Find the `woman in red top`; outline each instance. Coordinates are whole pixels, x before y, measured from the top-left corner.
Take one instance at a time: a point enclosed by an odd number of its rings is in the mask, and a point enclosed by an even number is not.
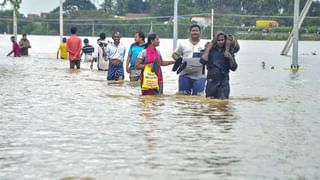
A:
[[[155,89],[147,90],[142,90],[142,95],[152,95],[163,94],[163,78],[161,68],[160,66],[167,66],[172,64],[176,61],[170,60],[172,61],[163,61],[160,53],[156,48],[160,43],[159,36],[156,34],[150,34],[148,37],[148,41],[146,45],[146,47],[138,56],[136,63],[136,69],[141,70],[143,75],[143,70],[146,65],[149,64],[152,66],[157,66],[152,68],[155,69],[156,74],[158,78],[159,90],[153,90]],[[142,75],[140,76],[141,82],[141,86],[143,81],[143,76]],[[158,61],[155,64],[154,61]]]
[[[10,36],[12,37],[10,38],[13,44],[13,45],[12,51],[11,51],[6,55],[9,56],[13,53],[14,53],[14,57],[20,57],[21,55],[21,53],[20,48],[17,42],[16,41],[14,36]]]

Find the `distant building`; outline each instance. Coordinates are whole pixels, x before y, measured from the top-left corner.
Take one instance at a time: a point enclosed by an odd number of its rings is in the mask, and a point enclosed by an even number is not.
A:
[[[168,18],[170,19],[166,18],[162,18],[160,19],[166,20],[168,20],[163,22],[164,24],[173,23],[174,23],[174,16],[172,16],[170,17]],[[188,19],[190,18],[186,16],[177,16],[178,21],[179,20]]]
[[[27,14],[27,18],[32,19],[36,19],[40,18],[40,15],[38,14],[33,14],[29,13],[31,14]]]
[[[192,22],[195,22],[199,25],[203,27],[207,27],[211,25],[211,16],[193,16],[191,19]]]
[[[43,18],[47,18],[49,14],[50,13],[40,13],[40,17]]]
[[[125,19],[139,19],[140,18],[149,16],[149,14],[141,13],[128,13],[125,15]]]

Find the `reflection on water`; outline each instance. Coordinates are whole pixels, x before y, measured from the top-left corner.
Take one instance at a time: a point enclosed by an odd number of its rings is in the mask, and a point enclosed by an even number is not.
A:
[[[203,98],[177,95],[179,96],[147,97],[142,97],[141,100],[143,104],[140,115],[144,121],[145,147],[148,157],[146,163],[149,168],[160,168],[164,165],[158,164],[160,160],[156,157],[159,156],[159,150],[166,156],[161,158],[167,159],[166,163],[171,169],[179,172],[183,172],[192,176],[193,172],[198,172],[204,177],[209,177],[213,174],[221,176],[228,176],[228,172],[224,170],[233,165],[240,160],[235,156],[226,156],[219,153],[222,152],[228,154],[230,148],[228,146],[232,143],[228,134],[232,129],[232,125],[236,120],[233,114],[232,107],[228,101],[216,100],[208,100]]]
[[[127,73],[126,80],[121,82],[111,82],[106,80],[106,73],[90,69],[88,63],[82,63],[80,70],[68,70],[68,62],[54,59],[56,50],[42,47],[32,49],[32,57],[18,58],[3,57],[0,62],[0,179],[161,179],[320,179],[318,162],[320,143],[319,124],[318,117],[320,110],[318,103],[320,99],[318,93],[320,81],[318,77],[319,56],[303,56],[300,60],[301,71],[290,71],[285,69],[291,64],[290,58],[279,56],[277,51],[285,42],[251,41],[241,41],[242,50],[237,57],[239,70],[231,73],[231,98],[227,101],[177,95],[177,75],[171,72],[170,67],[164,67],[164,96],[140,96],[139,82],[129,82]],[[170,52],[165,44],[171,44],[170,40],[161,40],[160,50],[167,56]],[[302,52],[313,47],[320,47],[311,42],[302,42]],[[265,68],[261,68],[261,61],[265,61]],[[124,40],[131,43],[132,39]]]

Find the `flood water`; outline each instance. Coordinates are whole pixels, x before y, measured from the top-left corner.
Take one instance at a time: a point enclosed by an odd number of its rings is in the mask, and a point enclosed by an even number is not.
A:
[[[81,63],[81,70],[69,70],[67,61],[55,59],[60,37],[48,36],[29,36],[32,46],[29,57],[16,58],[4,56],[10,51],[11,46],[8,35],[0,35],[0,179],[160,179],[308,179],[320,179],[320,125],[319,121],[320,109],[320,70],[320,42],[299,42],[299,64],[303,69],[297,72],[285,69],[291,65],[291,56],[279,56],[285,41],[240,41],[241,49],[236,58],[240,68],[231,74],[231,99],[226,101],[210,100],[203,97],[176,96],[178,76],[171,71],[171,67],[164,67],[164,95],[157,97],[141,97],[138,83],[130,83],[126,74],[126,81],[122,83],[107,82],[105,72],[89,69],[89,64]],[[168,39],[160,39],[160,50],[164,57],[169,57],[172,50],[172,41]],[[128,47],[134,38],[121,39]],[[95,44],[95,38],[89,38],[91,44]],[[262,68],[262,60],[267,64]]]

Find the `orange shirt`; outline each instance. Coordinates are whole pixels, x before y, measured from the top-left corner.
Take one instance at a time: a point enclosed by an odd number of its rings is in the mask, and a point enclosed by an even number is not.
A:
[[[69,54],[69,60],[73,61],[74,60],[80,60],[81,58],[80,53],[82,48],[82,44],[81,40],[76,34],[72,34],[67,40],[67,50]]]

